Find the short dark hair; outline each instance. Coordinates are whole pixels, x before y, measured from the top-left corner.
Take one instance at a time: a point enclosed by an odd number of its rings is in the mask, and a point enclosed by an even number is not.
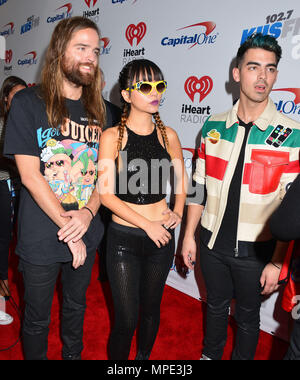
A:
[[[237,54],[236,61],[236,67],[239,67],[243,59],[246,52],[250,49],[254,49],[258,48],[266,50],[275,53],[276,56],[277,66],[282,56],[282,49],[275,38],[269,35],[264,35],[260,33],[256,33],[247,38],[247,39],[240,47]]]

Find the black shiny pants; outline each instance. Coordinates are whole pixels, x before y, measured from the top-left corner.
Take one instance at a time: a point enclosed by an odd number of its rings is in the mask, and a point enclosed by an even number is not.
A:
[[[158,332],[160,320],[160,305],[166,280],[174,258],[175,250],[174,234],[168,245],[159,249],[143,230],[122,226],[113,222],[109,226],[108,232],[107,269],[113,297],[115,321],[109,342],[109,355],[111,360],[127,360],[130,352],[131,342],[139,320],[138,347],[137,360],[148,360]]]

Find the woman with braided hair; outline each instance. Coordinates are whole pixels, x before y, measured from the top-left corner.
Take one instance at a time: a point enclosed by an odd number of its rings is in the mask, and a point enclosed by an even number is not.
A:
[[[140,316],[137,360],[148,360],[158,331],[160,319],[160,305],[164,287],[175,253],[174,230],[181,222],[186,195],[185,188],[185,173],[181,146],[175,131],[164,125],[160,118],[158,111],[162,96],[167,86],[160,69],[153,62],[146,60],[135,60],[126,65],[120,73],[119,81],[122,98],[124,105],[121,121],[119,125],[104,132],[100,141],[99,182],[101,202],[114,213],[108,231],[107,269],[114,302],[115,320],[109,343],[109,352],[111,360],[127,360],[130,352],[131,342]],[[176,178],[175,203],[173,211],[168,208],[166,201],[166,183],[172,166]]]

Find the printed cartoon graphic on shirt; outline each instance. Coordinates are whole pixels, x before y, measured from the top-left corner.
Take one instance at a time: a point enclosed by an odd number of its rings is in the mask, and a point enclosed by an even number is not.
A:
[[[45,163],[44,176],[52,190],[61,203],[65,210],[77,210],[86,205],[95,187],[97,176],[97,165],[99,142],[101,131],[99,127],[91,127],[77,124],[69,120],[67,120],[64,126],[58,134],[53,139],[48,130],[42,132],[38,131],[40,135],[40,139],[39,143],[44,146],[41,153],[41,161]],[[49,138],[41,139],[41,136],[46,136]],[[64,139],[64,137],[73,137],[70,139]]]

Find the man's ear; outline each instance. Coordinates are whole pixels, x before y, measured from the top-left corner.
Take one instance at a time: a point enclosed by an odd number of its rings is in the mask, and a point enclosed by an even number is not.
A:
[[[122,90],[121,94],[126,103],[131,103],[130,94],[129,96],[129,91],[123,90]]]
[[[235,67],[232,72],[234,81],[239,83],[240,81],[240,72],[239,68]]]

